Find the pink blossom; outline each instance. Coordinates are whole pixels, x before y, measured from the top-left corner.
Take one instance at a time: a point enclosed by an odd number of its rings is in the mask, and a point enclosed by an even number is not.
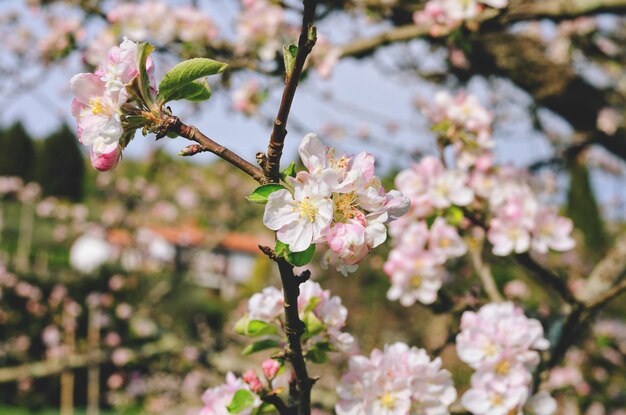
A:
[[[429,250],[433,255],[442,258],[442,262],[449,258],[459,257],[464,255],[467,251],[467,247],[465,243],[461,238],[455,228],[450,226],[443,218],[439,217],[434,221],[430,229]]]
[[[426,251],[416,254],[404,251],[400,248],[392,251],[384,267],[385,272],[390,276],[391,286],[387,293],[388,300],[399,300],[402,305],[409,306],[418,301],[424,304],[431,304],[436,300],[438,291],[442,284],[441,271],[438,267],[439,262],[434,256]]]
[[[263,289],[262,293],[256,293],[248,300],[248,308],[249,318],[252,320],[258,320],[266,322],[271,322],[281,314],[283,310],[283,296],[281,292],[274,287],[267,287]]]
[[[449,414],[448,407],[456,398],[456,392],[453,386],[450,373],[441,367],[440,358],[431,361],[424,349],[410,348],[404,343],[396,343],[385,347],[384,351],[374,349],[369,358],[365,356],[351,356],[349,363],[349,369],[336,388],[340,399],[335,408],[338,415],[394,414],[401,415],[410,413],[412,408],[418,407],[424,409],[429,414]]]
[[[273,359],[267,359],[263,361],[262,366],[263,371],[265,376],[269,379],[273,379],[275,377],[279,370],[281,366],[279,362],[277,360]]]
[[[249,386],[251,391],[257,393],[261,392],[264,388],[254,369],[250,369],[244,373],[242,377],[245,383]]]
[[[575,245],[575,240],[570,236],[573,229],[573,224],[571,220],[557,215],[554,209],[543,207],[537,213],[533,235],[532,244],[532,249],[540,253],[547,253],[549,248],[558,251],[567,251],[573,249]]]
[[[228,372],[226,376],[226,383],[222,385],[206,390],[202,396],[202,400],[204,404],[204,408],[200,411],[200,415],[229,415],[227,407],[231,402],[235,394],[239,390],[250,390],[248,385],[241,379],[236,377],[232,372]],[[256,407],[258,407],[261,403],[260,399],[256,398],[253,407],[245,409],[238,414],[250,415]]]

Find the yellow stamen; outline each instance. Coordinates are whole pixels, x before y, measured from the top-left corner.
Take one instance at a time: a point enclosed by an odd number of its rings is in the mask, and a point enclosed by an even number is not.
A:
[[[507,360],[503,360],[496,365],[495,369],[496,373],[500,375],[507,375],[510,369],[510,364]]]
[[[94,97],[96,98],[92,98],[89,102],[90,108],[91,106],[91,111],[93,115],[98,115],[104,112],[104,109],[101,103],[101,101],[100,97]]]
[[[410,285],[415,288],[419,288],[422,284],[423,279],[422,278],[422,277],[418,275],[414,275],[410,280]]]
[[[380,399],[381,406],[388,409],[393,409],[394,405],[395,407],[395,402],[396,398],[389,393],[387,391]]]
[[[312,223],[313,223],[318,212],[318,208],[313,205],[309,197],[307,195],[301,203],[300,201],[299,211],[300,209],[300,217],[308,219]]]

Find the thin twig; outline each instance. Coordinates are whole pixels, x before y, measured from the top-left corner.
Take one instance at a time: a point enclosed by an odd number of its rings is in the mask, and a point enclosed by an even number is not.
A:
[[[482,261],[482,246],[483,242],[482,240],[470,245],[468,250],[471,262],[482,283],[483,287],[489,298],[493,302],[502,302],[503,298],[499,291],[489,266]]]
[[[286,127],[290,110],[306,59],[316,42],[316,35],[313,23],[316,5],[316,0],[304,0],[304,10],[301,31],[298,43],[298,49],[294,65],[292,70],[287,69],[286,83],[284,88],[280,106],[274,124],[268,147],[267,156],[267,161],[265,169],[265,175],[269,182],[279,182],[280,161],[284,145],[284,141],[287,134]]]
[[[264,184],[264,175],[260,168],[245,160],[238,155],[227,148],[217,143],[202,133],[194,126],[190,126],[182,123],[178,117],[171,116],[166,121],[168,131],[174,132],[183,137],[196,142],[208,151],[227,161],[247,174],[260,183]]]
[[[565,280],[560,277],[551,271],[545,268],[534,260],[528,253],[515,254],[515,258],[518,262],[532,272],[535,276],[539,277],[540,281],[545,283],[559,293],[563,300],[570,304],[577,304],[578,302],[569,289]]]

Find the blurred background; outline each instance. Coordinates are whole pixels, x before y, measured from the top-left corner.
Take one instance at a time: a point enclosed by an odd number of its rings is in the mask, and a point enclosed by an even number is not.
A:
[[[228,369],[241,373],[254,359],[240,357],[246,341],[231,331],[250,295],[280,281],[271,262],[259,254],[258,244],[273,244],[273,236],[261,223],[263,207],[244,201],[256,183],[206,152],[191,159],[176,155],[188,143],[136,134],[115,171],[100,173],[91,168],[86,150],[76,139],[68,81],[74,73],[92,71],[123,37],[156,43],[156,79],[182,59],[202,55],[231,63],[229,71],[211,80],[212,100],[201,104],[172,103],[173,110],[181,119],[250,160],[266,146],[282,90],[282,46],[296,40],[301,6],[297,1],[185,1],[3,0],[0,4],[0,320],[0,414],[47,413],[198,413],[204,389],[220,383]],[[422,29],[416,16],[427,2],[398,0],[319,1],[317,22],[320,38],[294,103],[283,162],[297,160],[296,147],[305,133],[316,132],[325,142],[348,152],[372,151],[388,190],[396,173],[427,154],[435,154],[437,146],[424,114],[437,90],[467,91],[493,113],[496,162],[527,169],[527,178],[542,199],[558,204],[575,223],[576,250],[564,255],[545,255],[540,261],[568,277],[572,285],[585,278],[623,233],[626,214],[626,46],[626,1],[513,1],[497,13],[483,7],[465,24],[444,36]],[[459,326],[454,314],[418,305],[407,308],[384,298],[389,282],[382,269],[389,248],[383,245],[348,279],[312,264],[314,279],[340,297],[349,311],[348,326],[364,353],[387,342],[402,341],[441,354],[459,389],[466,387],[471,370],[457,359],[449,337]],[[564,414],[626,415],[626,306],[618,299],[601,312],[549,378]],[[558,326],[562,315],[559,302],[511,259],[489,256],[497,285],[547,328]],[[480,286],[472,267],[463,258],[449,266],[446,295],[479,297]],[[312,368],[321,378],[314,397],[322,413],[332,413],[334,386],[346,362],[337,355],[335,363]]]

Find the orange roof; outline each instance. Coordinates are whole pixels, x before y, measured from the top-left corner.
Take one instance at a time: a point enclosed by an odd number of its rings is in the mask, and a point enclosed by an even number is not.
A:
[[[252,254],[260,254],[259,244],[264,245],[274,245],[268,239],[268,238],[257,235],[244,234],[238,233],[227,233],[222,236],[219,246],[228,250],[251,253]]]
[[[134,243],[134,239],[131,233],[127,229],[119,228],[114,228],[107,230],[107,235],[106,235],[108,242],[114,245],[123,246],[132,246]]]
[[[179,225],[175,227],[167,226],[149,225],[145,226],[152,231],[165,239],[169,242],[175,245],[194,246],[202,244],[205,238],[205,232],[195,224],[191,223],[184,223],[186,224]]]

